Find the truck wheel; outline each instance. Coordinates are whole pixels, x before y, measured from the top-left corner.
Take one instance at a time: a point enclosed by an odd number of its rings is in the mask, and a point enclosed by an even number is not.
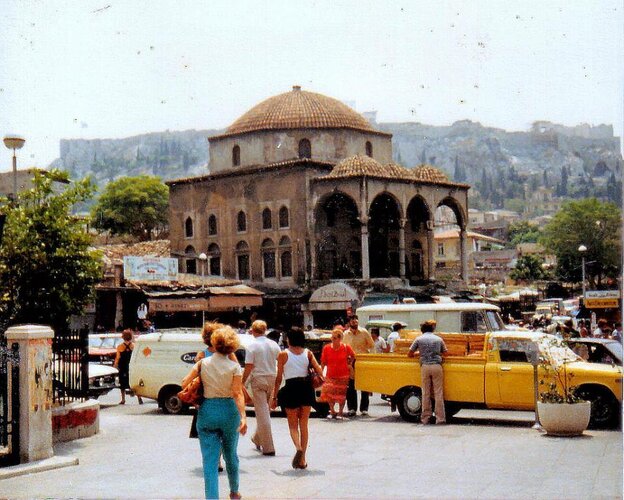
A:
[[[606,390],[601,388],[581,388],[577,391],[577,395],[582,399],[591,402],[591,413],[589,426],[592,428],[608,428],[617,426],[620,414],[620,405],[614,396]]]
[[[400,390],[395,397],[396,405],[400,414],[403,419],[409,422],[416,422],[420,421],[422,409],[422,400],[421,389],[417,387],[407,387]]]
[[[168,387],[161,392],[159,399],[159,403],[165,414],[180,414],[184,410],[185,406],[180,400],[176,394],[182,389],[179,387]]]

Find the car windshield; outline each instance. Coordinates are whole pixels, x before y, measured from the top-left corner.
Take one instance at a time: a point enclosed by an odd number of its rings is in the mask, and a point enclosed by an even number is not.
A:
[[[497,311],[487,311],[487,315],[492,331],[504,330],[504,323],[500,315]]]
[[[619,361],[619,363],[622,363],[623,355],[623,347],[621,343],[616,341],[608,343],[608,347],[609,351],[615,355]]]
[[[582,361],[582,358],[575,353],[560,339],[551,335],[546,335],[540,339],[539,343],[540,353],[556,363],[565,363],[577,361]]]

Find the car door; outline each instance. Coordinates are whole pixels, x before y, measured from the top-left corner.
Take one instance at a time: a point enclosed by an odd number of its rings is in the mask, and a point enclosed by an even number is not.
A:
[[[493,401],[489,402],[489,406],[514,409],[534,409],[534,369],[530,361],[535,344],[527,339],[496,339],[497,349],[499,356],[499,361],[495,367],[498,387],[499,401],[495,403]]]

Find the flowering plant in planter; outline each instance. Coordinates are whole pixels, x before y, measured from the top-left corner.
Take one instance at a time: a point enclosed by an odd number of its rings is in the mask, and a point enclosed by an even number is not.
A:
[[[542,376],[539,381],[540,386],[543,390],[539,391],[539,401],[543,403],[562,404],[575,404],[584,401],[577,396],[577,386],[572,383],[574,373],[568,373],[567,364],[579,360],[578,356],[575,354],[556,337],[548,337],[543,340],[541,344],[539,363]]]

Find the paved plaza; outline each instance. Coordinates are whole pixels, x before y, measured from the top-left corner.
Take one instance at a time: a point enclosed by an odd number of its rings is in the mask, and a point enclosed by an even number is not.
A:
[[[273,424],[277,456],[265,457],[256,452],[249,439],[256,423],[251,411],[249,420],[250,433],[239,441],[241,492],[245,498],[610,498],[622,498],[622,434],[618,431],[588,431],[580,438],[551,438],[531,428],[533,413],[523,412],[461,411],[456,424],[444,426],[423,426],[405,422],[377,397],[373,397],[370,416],[342,422],[313,418],[310,424],[311,441],[307,470],[293,470],[290,464],[294,450],[289,437],[285,418],[274,417]],[[165,416],[151,400],[140,407],[132,397],[125,406],[117,406],[118,391],[102,399],[99,434],[93,437],[57,445],[55,451],[57,457],[78,457],[79,465],[0,480],[0,498],[201,498],[203,491],[202,470],[198,442],[188,438],[191,416]],[[227,479],[224,473],[220,477],[221,496],[227,498]]]

